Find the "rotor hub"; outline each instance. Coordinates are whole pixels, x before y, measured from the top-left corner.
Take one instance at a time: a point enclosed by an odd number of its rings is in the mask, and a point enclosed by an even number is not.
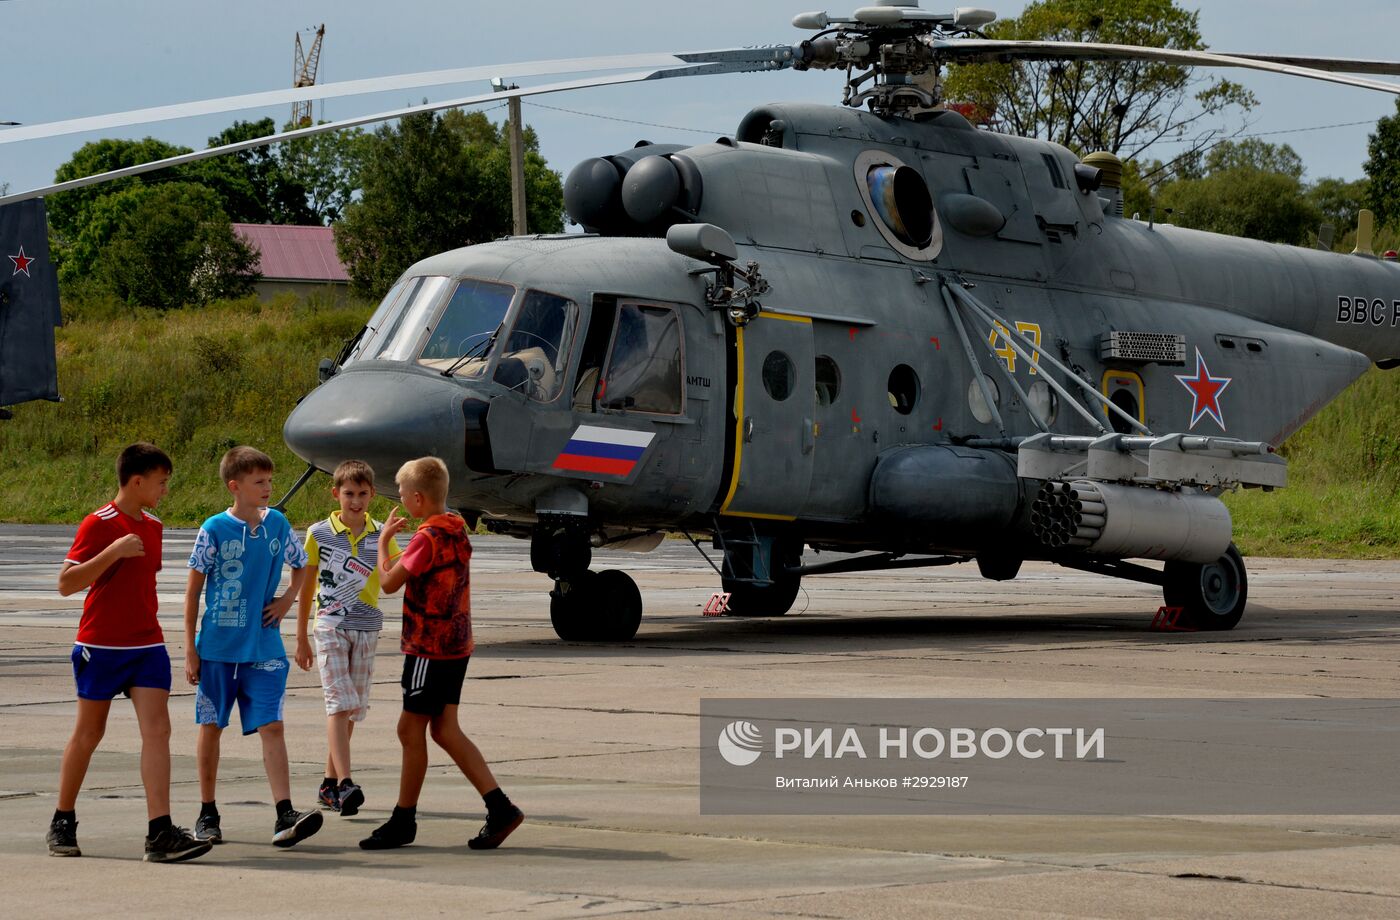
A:
[[[941,107],[942,100],[939,76],[943,62],[937,43],[944,39],[971,34],[997,18],[989,11],[965,7],[946,14],[927,12],[908,0],[879,0],[873,5],[864,7],[843,18],[822,12],[804,13],[793,18],[794,27],[818,30],[821,34],[800,44],[793,69],[844,69],[848,73],[842,103],[852,107],[866,107],[879,116],[912,116]]]

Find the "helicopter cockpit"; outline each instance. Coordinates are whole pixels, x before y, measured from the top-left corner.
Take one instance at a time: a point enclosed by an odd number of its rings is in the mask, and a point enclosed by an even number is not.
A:
[[[370,320],[352,360],[411,361],[449,376],[473,379],[490,379],[542,403],[555,399],[563,388],[569,356],[579,322],[579,308],[570,298],[531,289],[520,294],[509,284],[467,278],[458,280],[440,276],[419,276],[402,279],[388,294]]]

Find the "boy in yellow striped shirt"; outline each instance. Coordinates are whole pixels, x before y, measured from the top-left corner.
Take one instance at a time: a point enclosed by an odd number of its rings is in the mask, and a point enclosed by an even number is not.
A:
[[[328,754],[325,776],[319,794],[320,803],[346,817],[356,814],[364,801],[364,791],[352,781],[350,745],[354,724],[364,719],[368,709],[375,653],[384,617],[379,608],[378,535],[382,525],[367,514],[369,505],[375,494],[373,469],[360,460],[346,460],[334,471],[332,493],[341,507],[326,519],[309,527],[305,544],[309,569],[299,599],[296,660],[299,667],[309,671],[314,657],[320,672],[326,702]],[[401,554],[396,541],[389,540],[390,560]],[[316,623],[310,637],[307,632],[313,605],[316,610]]]

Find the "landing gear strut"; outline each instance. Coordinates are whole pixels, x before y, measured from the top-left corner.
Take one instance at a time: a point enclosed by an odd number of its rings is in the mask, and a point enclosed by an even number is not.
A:
[[[575,520],[542,518],[532,537],[531,560],[533,569],[554,579],[554,587],[550,594],[551,621],[558,638],[568,641],[628,641],[634,637],[639,627],[642,613],[642,599],[635,582],[624,572],[618,570],[590,571],[591,549],[587,531]]]
[[[756,534],[741,536],[732,534],[716,536],[724,552],[721,580],[723,591],[730,594],[728,605],[730,614],[743,617],[778,616],[785,614],[792,607],[800,588],[800,575],[790,573],[801,564],[802,543]]]

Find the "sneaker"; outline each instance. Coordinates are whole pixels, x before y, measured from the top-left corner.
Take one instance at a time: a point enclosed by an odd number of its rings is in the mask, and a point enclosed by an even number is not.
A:
[[[323,807],[329,810],[339,812],[341,809],[341,804],[339,798],[339,790],[334,786],[321,785],[318,795],[319,802]]]
[[[509,809],[496,814],[488,813],[486,821],[477,836],[467,841],[470,849],[496,849],[524,821],[523,812],[513,804]]]
[[[347,817],[357,814],[366,799],[360,785],[349,783],[339,787],[338,792],[339,806],[338,810],[342,816]]]
[[[76,831],[77,821],[61,818],[55,818],[51,822],[46,838],[50,855],[55,856],[74,857],[81,856],[81,852],[78,846],[76,838]]]
[[[370,836],[359,843],[360,848],[367,850],[381,850],[401,847],[413,843],[416,837],[416,821],[395,821],[391,820],[373,831]]]
[[[178,862],[193,859],[206,853],[213,848],[213,841],[208,839],[201,840],[192,835],[186,829],[171,825],[163,830],[153,838],[146,838],[144,860],[150,862]]]
[[[223,844],[220,822],[220,816],[216,814],[212,815],[201,814],[196,823],[193,836],[197,841],[206,842],[212,845]]]
[[[319,810],[303,813],[292,810],[279,816],[276,822],[273,842],[275,846],[284,848],[293,846],[316,833],[322,827],[323,815]]]

